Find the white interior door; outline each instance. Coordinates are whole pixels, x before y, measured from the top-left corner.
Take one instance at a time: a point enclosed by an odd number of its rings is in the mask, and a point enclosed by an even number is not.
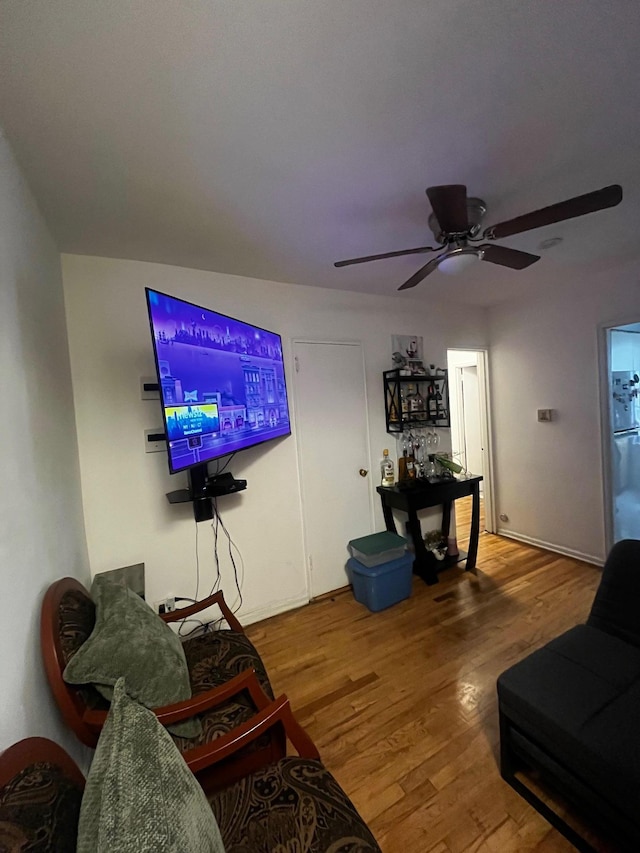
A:
[[[370,464],[367,406],[362,348],[359,343],[334,343],[293,341],[295,417],[303,507],[303,522],[310,593],[312,598],[348,585],[346,562],[349,557],[348,540],[373,533],[373,486],[378,483]]]
[[[460,379],[462,403],[462,415],[464,427],[464,445],[467,470],[473,473],[483,475],[483,450],[481,436],[481,415],[478,385],[477,365],[460,367],[461,375]]]
[[[487,369],[487,353],[483,350],[447,350],[450,385],[451,432],[452,451],[470,472],[483,476],[481,490],[484,502],[485,531],[495,532],[493,493],[493,465],[490,420],[490,402]]]

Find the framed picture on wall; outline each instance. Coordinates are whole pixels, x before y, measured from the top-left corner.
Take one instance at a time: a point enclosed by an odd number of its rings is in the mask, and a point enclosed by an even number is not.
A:
[[[423,340],[422,336],[412,335],[392,335],[392,360],[395,367],[401,367],[410,365],[415,367],[423,365]]]

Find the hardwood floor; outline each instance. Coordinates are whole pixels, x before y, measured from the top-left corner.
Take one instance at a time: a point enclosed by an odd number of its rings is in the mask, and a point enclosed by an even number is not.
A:
[[[501,780],[497,766],[498,728],[495,682],[500,672],[535,648],[586,618],[601,573],[597,567],[483,532],[480,540],[476,575],[454,567],[443,572],[437,585],[429,587],[415,577],[411,598],[375,615],[356,602],[349,590],[251,626],[246,630],[262,655],[276,693],[287,692],[297,717],[315,740],[324,762],[354,801],[386,853],[509,853],[518,851],[570,851],[574,848]],[[465,508],[458,509],[459,544],[464,547]]]

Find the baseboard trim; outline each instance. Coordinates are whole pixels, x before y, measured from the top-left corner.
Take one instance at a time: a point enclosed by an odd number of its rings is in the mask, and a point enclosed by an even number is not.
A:
[[[248,611],[237,614],[242,625],[246,626],[278,614],[309,604],[309,599],[305,596],[298,597],[277,602]]]
[[[601,567],[604,565],[604,558],[588,554],[572,549],[512,531],[498,528],[497,533],[498,535],[528,544],[549,551],[577,559]]]

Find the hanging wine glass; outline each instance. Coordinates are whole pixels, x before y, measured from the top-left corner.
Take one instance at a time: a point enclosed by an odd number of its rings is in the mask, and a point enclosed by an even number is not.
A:
[[[422,431],[419,438],[419,476],[423,478],[425,475],[425,464],[427,456],[426,451],[426,436],[424,431]]]

